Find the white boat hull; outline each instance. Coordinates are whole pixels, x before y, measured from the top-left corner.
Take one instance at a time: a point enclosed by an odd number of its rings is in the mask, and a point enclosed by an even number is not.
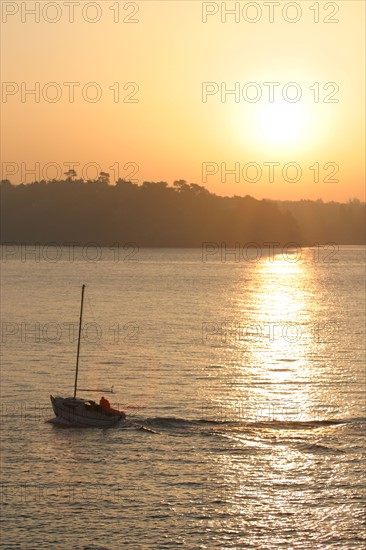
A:
[[[50,397],[53,409],[55,413],[56,417],[63,419],[69,424],[77,426],[94,427],[98,427],[105,428],[113,426],[125,418],[124,413],[109,412],[103,409],[97,404],[92,401],[79,398],[69,397],[65,398],[61,397],[55,397],[51,395]]]

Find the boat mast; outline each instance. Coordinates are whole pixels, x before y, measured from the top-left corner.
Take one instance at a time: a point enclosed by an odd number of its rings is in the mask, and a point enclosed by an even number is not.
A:
[[[76,396],[77,388],[78,370],[79,360],[80,344],[81,336],[82,320],[83,308],[84,292],[85,286],[84,284],[82,285],[81,300],[80,317],[79,324],[78,343],[77,350],[76,369],[75,373],[74,394],[74,399]]]

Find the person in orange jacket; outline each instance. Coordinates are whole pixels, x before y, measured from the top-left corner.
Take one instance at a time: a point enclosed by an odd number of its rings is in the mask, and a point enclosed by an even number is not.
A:
[[[125,418],[125,413],[112,408],[109,401],[103,396],[102,396],[99,403],[101,408],[107,412],[113,413],[117,414],[122,415],[123,418]]]
[[[100,400],[100,404],[101,408],[108,412],[110,412],[111,408],[110,403],[103,395]]]

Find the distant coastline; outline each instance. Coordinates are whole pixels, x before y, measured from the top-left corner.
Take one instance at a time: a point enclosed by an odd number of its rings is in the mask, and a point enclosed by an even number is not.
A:
[[[277,248],[293,243],[303,247],[329,243],[340,245],[366,245],[365,230],[365,218],[366,204],[356,199],[343,203],[305,200],[291,201],[258,200],[250,196],[225,197],[216,195],[199,185],[177,179],[171,187],[165,182],[144,182],[140,185],[120,179],[114,185],[110,185],[106,174],[102,173],[97,181],[84,181],[70,176],[66,180],[33,182],[28,184],[13,185],[7,180],[1,181],[1,243],[52,245],[64,246],[68,245],[83,246],[93,243],[101,247],[122,246],[134,243],[141,248],[201,248],[205,243],[232,248],[236,246],[269,247],[268,243]]]

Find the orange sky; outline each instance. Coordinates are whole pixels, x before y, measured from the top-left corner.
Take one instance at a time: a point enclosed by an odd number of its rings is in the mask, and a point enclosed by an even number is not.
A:
[[[204,185],[211,191],[224,195],[251,195],[257,198],[346,200],[356,197],[364,200],[365,94],[365,7],[362,1],[344,0],[336,2],[204,2],[194,1],[80,2],[40,2],[38,10],[35,2],[2,2],[2,96],[1,151],[2,175],[14,183],[34,181],[33,169],[49,179],[68,169],[68,163],[79,163],[75,168],[78,174],[93,178],[99,167],[113,176],[132,177],[139,182],[182,179]],[[39,88],[39,97],[25,91]]]

